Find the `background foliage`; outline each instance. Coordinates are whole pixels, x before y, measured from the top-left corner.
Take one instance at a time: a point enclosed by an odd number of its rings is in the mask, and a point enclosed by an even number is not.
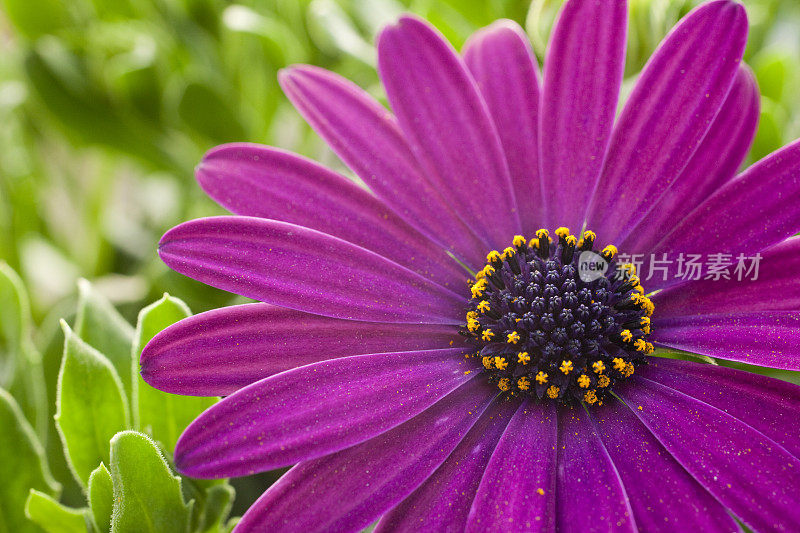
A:
[[[383,98],[375,70],[374,34],[403,10],[431,19],[458,48],[475,29],[506,16],[526,27],[540,61],[560,0],[299,0],[0,0],[0,367],[0,531],[139,531],[144,525],[152,531],[224,531],[279,473],[228,482],[212,482],[176,477],[170,461],[176,438],[193,417],[215,400],[174,397],[155,391],[139,379],[137,361],[142,345],[160,329],[190,314],[239,300],[171,273],[156,257],[156,242],[165,229],[188,218],[222,213],[194,184],[193,167],[208,148],[228,140],[261,142],[300,152],[344,171],[340,164],[292,110],[276,84],[276,71],[291,63],[311,63],[335,70]],[[745,0],[752,27],[747,60],[756,73],[763,93],[761,125],[750,159],[758,159],[799,135],[800,7],[795,0]],[[661,37],[697,0],[632,0],[626,87],[630,85]]]

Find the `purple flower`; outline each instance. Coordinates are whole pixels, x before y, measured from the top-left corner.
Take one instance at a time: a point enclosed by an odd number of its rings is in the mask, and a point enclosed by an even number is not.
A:
[[[655,357],[654,346],[775,368],[800,369],[800,285],[796,282],[800,256],[800,144],[795,143],[736,175],[755,134],[760,98],[751,72],[741,62],[748,30],[744,8],[730,0],[710,1],[687,16],[656,51],[616,119],[624,59],[627,8],[624,0],[568,0],[554,30],[540,83],[537,65],[521,28],[504,20],[476,33],[460,57],[432,27],[406,16],[378,37],[379,69],[394,115],[350,82],[318,68],[297,65],[281,73],[281,84],[297,108],[369,190],[314,162],[271,147],[243,144],[223,145],[206,154],[196,173],[208,194],[238,216],[192,220],[166,233],[159,254],[171,268],[213,286],[265,302],[215,310],[185,320],[159,334],[142,353],[142,377],[160,390],[181,394],[228,396],[187,427],[174,452],[179,471],[200,478],[240,476],[296,464],[252,506],[238,526],[241,531],[357,531],[380,517],[378,531],[594,531],[738,531],[734,516],[755,531],[800,530],[800,387],[732,368]],[[674,275],[644,279],[645,270],[619,266],[622,253],[651,257],[711,254],[763,256],[757,280],[690,280]],[[476,274],[468,286],[466,268]]]

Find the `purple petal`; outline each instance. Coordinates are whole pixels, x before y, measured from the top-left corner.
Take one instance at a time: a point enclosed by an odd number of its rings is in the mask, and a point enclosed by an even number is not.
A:
[[[383,517],[376,528],[374,533],[383,533],[387,531],[416,533],[421,531],[460,532],[464,530],[470,508],[484,471],[497,444],[510,420],[519,406],[518,401],[498,400],[487,410],[441,466],[412,494]]]
[[[541,166],[545,206],[547,213],[546,227],[568,226],[579,233],[607,152],[624,71],[627,28],[627,4],[625,0],[570,0],[565,4],[553,31],[544,66],[544,88],[540,118]]]
[[[424,21],[405,15],[396,24],[383,29],[378,40],[379,72],[386,89],[388,98],[414,153],[441,191],[446,191],[456,212],[492,247],[503,249],[521,229],[507,164],[495,126],[473,80],[460,58],[445,39]]]
[[[800,463],[778,444],[739,420],[713,407],[672,389],[643,378],[636,378],[630,385],[617,392],[636,415],[685,469],[725,506],[755,531],[797,531],[800,527],[800,508],[797,504],[797,495],[800,491]]]
[[[800,416],[800,386],[790,383],[744,371],[718,366],[661,358],[650,358],[651,363],[640,370],[640,375],[711,405],[751,426],[782,446],[797,459],[800,459]]]
[[[684,218],[696,207],[735,175],[748,153],[757,129],[760,111],[760,96],[758,86],[752,71],[744,64],[740,69],[722,108],[712,124],[706,136],[682,173],[668,192],[654,206],[641,222],[635,226],[619,247],[629,253],[649,253],[662,238],[665,230]]]
[[[723,507],[701,486],[686,471],[663,447],[659,442],[625,405],[615,399],[590,412],[597,421],[597,429],[624,485],[631,493],[630,501],[637,527],[641,531],[670,533],[676,531],[738,531],[738,527]]]
[[[660,292],[653,296],[658,318],[667,318],[705,314],[721,314],[766,311],[787,311],[800,309],[800,285],[797,281],[797,274],[800,270],[800,237],[792,237],[762,253],[757,278],[752,280],[753,275],[745,276],[740,281],[734,274],[730,280],[701,280],[670,288]]]
[[[220,146],[207,153],[196,171],[197,178],[204,190],[221,205],[235,214],[273,219],[306,227],[328,234],[370,250],[445,286],[454,286],[463,282],[465,272],[442,248],[409,226],[379,200],[346,178],[298,155],[262,145],[240,143]]]
[[[182,434],[176,446],[174,463],[181,472],[197,478],[235,477],[273,469],[320,457],[362,442],[396,426],[415,416],[471,378],[463,356],[464,348],[356,356],[326,361],[291,370],[257,382],[231,395],[204,412]]]
[[[562,532],[609,531],[636,531],[636,526],[626,492],[618,473],[592,423],[583,407],[562,407],[558,411],[559,428],[558,467],[556,498],[556,522]]]
[[[365,442],[328,456],[301,463],[287,473],[250,508],[237,527],[244,531],[306,531],[360,531],[407,496],[439,467],[489,405],[497,390],[487,386],[485,380],[477,378],[462,386],[416,417],[393,429]]]
[[[464,46],[463,53],[464,59],[487,104],[501,140],[509,168],[523,230],[527,234],[532,234],[536,229],[544,227],[543,209],[539,165],[538,131],[540,87],[538,67],[527,36],[517,23],[509,20],[500,20],[472,35]]]
[[[448,204],[448,200],[428,180],[422,173],[392,114],[359,87],[338,75],[320,68],[302,65],[280,71],[279,80],[286,94],[304,117],[340,158],[364,181],[374,194],[410,225],[475,266],[482,264],[486,252],[485,246],[468,228]]]
[[[793,370],[800,370],[800,315],[795,311],[790,312],[762,312],[713,315],[684,316],[665,319],[654,319],[651,341],[661,346],[748,364]]]
[[[511,529],[515,531],[555,531],[557,421],[556,412],[553,404],[534,401],[527,401],[518,409],[501,438],[487,466],[471,508],[466,528],[467,532],[501,531]]]
[[[688,15],[674,28],[647,64],[621,114],[613,134],[607,158],[588,217],[588,226],[610,242],[619,242],[675,182],[700,144],[723,103],[739,68],[747,37],[747,18],[743,6],[731,0],[719,0],[703,4]]]
[[[796,200],[800,192],[800,140],[765,158],[726,184],[694,210],[668,233],[654,251],[659,258],[664,252],[668,257],[677,257],[679,253],[712,254],[722,253],[751,255],[775,245],[800,231],[800,204]],[[668,276],[667,281],[658,280],[647,284],[647,290],[654,290],[681,283],[675,276]]]
[[[168,231],[161,239],[159,253],[163,261],[174,270],[209,285],[268,303],[330,317],[383,322],[415,322],[460,324],[467,296],[461,296],[377,254],[323,233],[286,223],[264,219],[243,217],[213,217],[186,222]]]
[[[155,388],[169,393],[199,396],[228,395],[245,386],[283,371],[326,360],[356,355],[447,348],[462,342],[455,327],[443,325],[414,325],[362,322],[329,318],[265,304],[246,304],[206,312],[183,320],[159,333],[143,350],[141,358],[141,372],[144,379]]]

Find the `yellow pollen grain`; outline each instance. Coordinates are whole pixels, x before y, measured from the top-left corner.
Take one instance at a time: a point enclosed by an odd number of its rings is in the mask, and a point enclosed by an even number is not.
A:
[[[526,240],[524,236],[520,235],[515,235],[512,242],[514,246],[519,247],[520,247],[526,244]]]
[[[488,301],[483,300],[485,301],[482,301],[477,305],[477,309],[483,313],[484,313],[490,310],[490,306],[488,302]]]
[[[544,495],[545,493],[544,489],[540,488],[537,488],[536,492],[540,495]]]
[[[631,341],[632,337],[633,337],[631,331],[627,329],[620,331],[620,335],[623,341],[627,342]]]
[[[626,363],[622,358],[617,357],[612,360],[613,365],[616,370],[621,372],[625,367]]]
[[[490,356],[486,356],[482,358],[482,362],[483,366],[487,369],[491,369],[492,368],[494,359]]]
[[[609,377],[605,375],[601,375],[600,377],[599,375],[598,381],[597,383],[598,387],[603,388],[607,387],[610,383],[610,379]]]
[[[559,237],[561,238],[565,238],[570,235],[570,231],[569,228],[565,227],[560,227],[555,230],[555,234]]]
[[[530,386],[530,382],[527,378],[523,376],[518,380],[517,385],[519,389],[524,391],[529,390]]]
[[[590,405],[595,403],[599,400],[598,399],[594,390],[591,390],[586,392],[584,396],[584,400],[585,402],[590,404]]]
[[[646,345],[646,347],[644,353],[649,355],[649,354],[653,353],[654,349],[654,347],[652,343],[647,342]]]
[[[526,352],[519,352],[518,355],[518,363],[523,364],[523,365],[528,363],[531,359],[528,353]]]
[[[604,372],[605,368],[605,364],[601,361],[595,361],[592,365],[593,370],[598,374],[602,374]]]
[[[590,378],[587,375],[583,374],[578,377],[577,382],[580,388],[587,388],[590,386],[591,382]]]
[[[520,339],[520,335],[515,331],[513,331],[507,335],[507,342],[511,344],[517,344]]]
[[[504,370],[508,365],[507,361],[502,357],[497,356],[499,357],[495,357],[495,364],[496,368],[500,370]]]
[[[494,250],[492,250],[492,251],[488,253],[486,258],[489,263],[497,262],[501,260],[501,255],[498,251]]]
[[[549,398],[554,399],[558,397],[560,391],[559,387],[553,385],[548,388],[546,392]]]
[[[543,384],[547,383],[549,377],[547,373],[540,371],[536,376],[535,378],[537,382],[538,383],[543,385]]]
[[[504,391],[508,391],[510,388],[510,380],[507,378],[503,378],[498,382],[498,386],[500,390]]]
[[[473,311],[469,311],[466,315],[466,318],[469,320],[477,319],[478,317],[478,316],[477,312]]]
[[[490,329],[485,329],[482,334],[482,340],[486,341],[490,341],[494,336],[494,332]]]
[[[559,368],[560,368],[561,372],[565,374],[569,374],[573,369],[573,364],[572,362],[568,360],[564,360]]]

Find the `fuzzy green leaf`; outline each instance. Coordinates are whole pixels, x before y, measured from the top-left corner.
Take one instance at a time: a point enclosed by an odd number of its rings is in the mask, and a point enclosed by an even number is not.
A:
[[[129,361],[131,344],[134,336],[134,330],[105,297],[93,289],[90,283],[84,279],[78,281],[79,297],[75,326],[75,333],[88,344],[104,354],[116,369],[119,376],[129,397],[132,395],[132,376]]]
[[[102,462],[91,474],[89,478],[88,495],[89,503],[96,527],[102,533],[109,533],[111,525],[111,517],[113,505],[113,483],[109,472]]]
[[[84,488],[88,486],[89,476],[99,462],[109,462],[109,441],[116,433],[129,428],[129,414],[126,397],[115,369],[104,356],[81,339],[62,321],[65,338],[64,352],[58,382],[56,423],[69,462],[74,475]]]
[[[13,397],[4,390],[0,388],[0,481],[0,531],[16,532],[35,531],[34,527],[26,519],[24,513],[25,502],[31,487],[53,495],[60,491],[60,486],[52,477],[47,466],[42,447]]]
[[[112,530],[121,532],[134,531],[145,533],[182,533],[188,529],[191,506],[185,503],[182,496],[180,478],[173,475],[167,463],[162,456],[156,444],[144,434],[132,431],[125,431],[115,436],[111,442],[111,474],[114,490],[114,503],[112,517]]]
[[[231,486],[226,484],[211,486],[206,493],[206,498],[205,505],[198,530],[204,533],[218,531],[223,528],[223,525],[230,512],[235,494],[235,489]]]
[[[32,489],[25,505],[25,515],[32,521],[48,533],[84,533],[89,530],[88,509],[76,509],[68,508],[44,493]]]
[[[137,395],[135,403],[138,407],[138,427],[149,434],[163,445],[166,450],[172,451],[180,434],[196,416],[216,402],[216,398],[180,396],[159,391],[144,382],[139,375]],[[140,311],[136,332],[133,353],[135,372],[139,374],[139,357],[144,346],[159,332],[174,323],[191,315],[191,312],[184,302],[165,293],[163,298]]]

